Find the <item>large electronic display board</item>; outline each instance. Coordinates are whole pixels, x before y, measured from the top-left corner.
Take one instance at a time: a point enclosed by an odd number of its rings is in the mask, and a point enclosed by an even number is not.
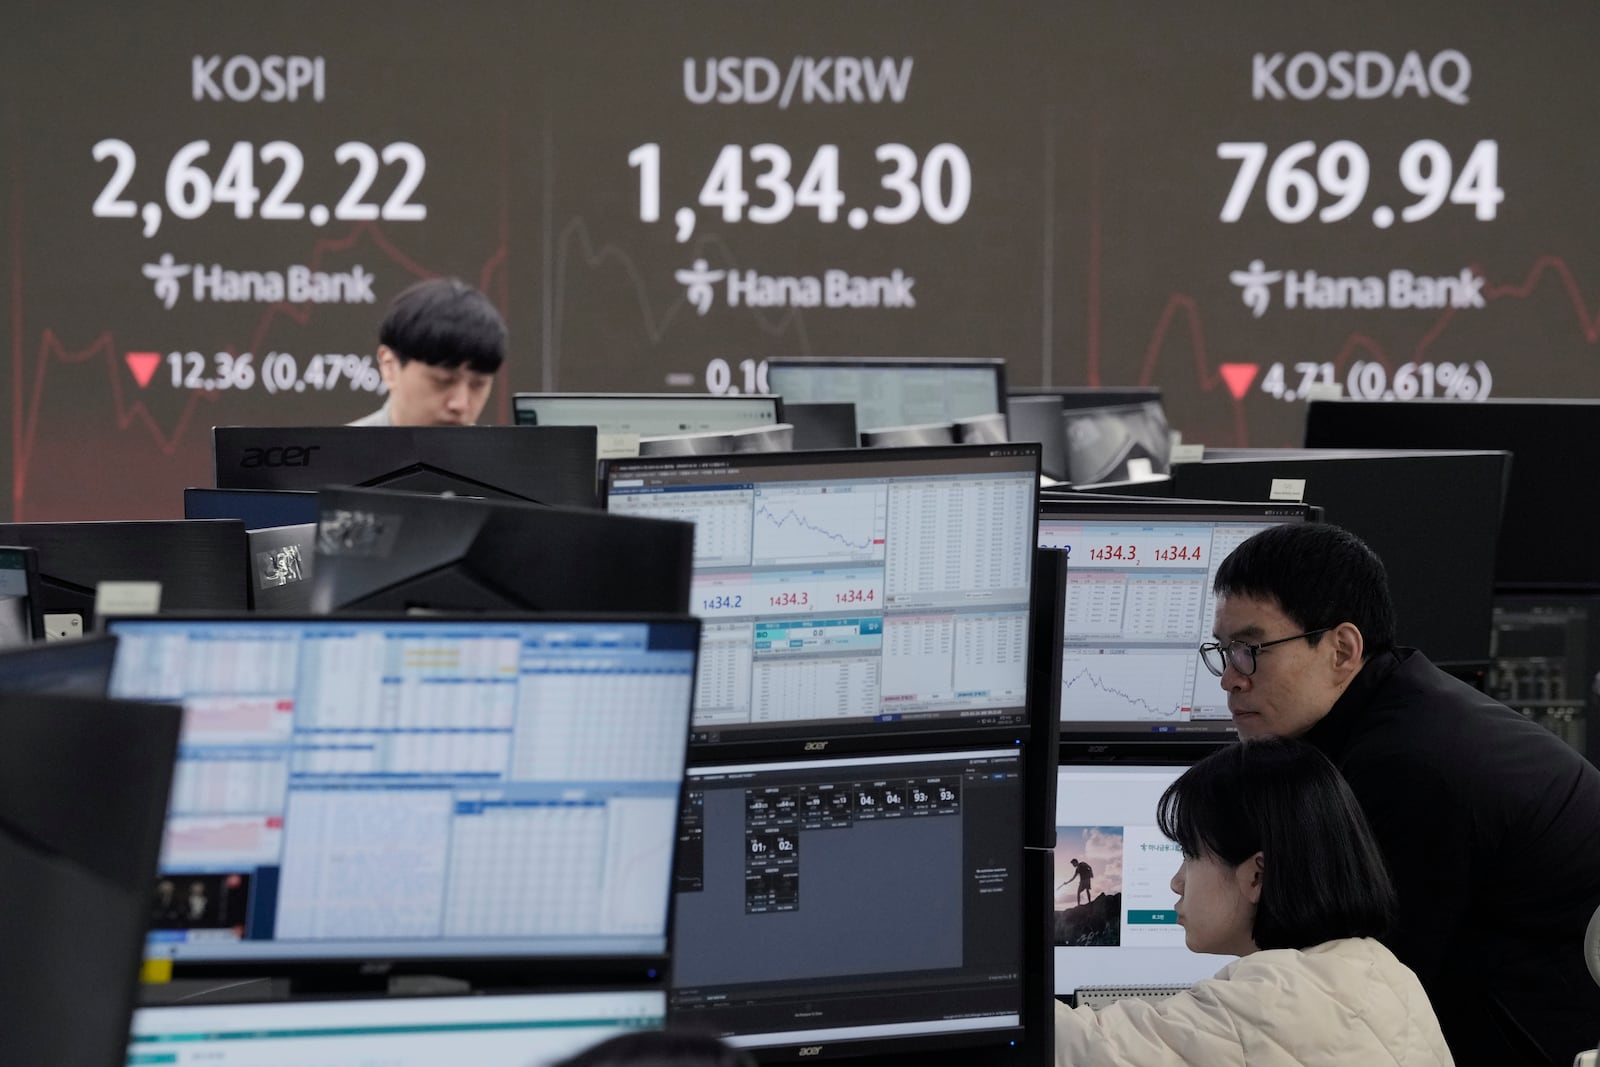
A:
[[[1600,391],[1600,249],[1584,210],[1600,169],[1600,147],[1577,133],[1600,80],[1590,56],[1600,8],[1567,0],[1558,14],[1479,4],[1226,5],[1002,0],[985,5],[827,0],[753,6],[718,0],[489,0],[457,9],[424,2],[108,5],[69,0],[31,10],[0,43],[0,145],[1,409],[0,508],[16,520],[176,517],[184,485],[205,485],[210,425],[346,423],[382,403],[373,352],[385,304],[412,280],[447,273],[482,287],[508,317],[513,347],[485,419],[508,424],[513,390],[758,392],[767,358],[805,356],[1002,357],[1010,385],[1157,385],[1185,441],[1228,446],[1296,444],[1307,396],[1335,386],[1358,398],[1591,396]]]

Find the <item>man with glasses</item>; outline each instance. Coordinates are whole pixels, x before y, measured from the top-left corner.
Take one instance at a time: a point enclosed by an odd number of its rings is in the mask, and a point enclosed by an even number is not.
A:
[[[1399,924],[1389,946],[1422,979],[1458,1064],[1566,1064],[1600,1037],[1600,990],[1587,974],[1582,949],[1586,925],[1600,903],[1600,772],[1554,735],[1435,667],[1417,650],[1396,646],[1394,615],[1383,564],[1362,540],[1323,523],[1276,526],[1251,537],[1224,560],[1215,577],[1214,641],[1200,646],[1202,662],[1219,678],[1240,737],[1299,736],[1320,748],[1342,770],[1373,828],[1399,896]],[[1490,887],[1481,873],[1490,867],[1504,874]]]

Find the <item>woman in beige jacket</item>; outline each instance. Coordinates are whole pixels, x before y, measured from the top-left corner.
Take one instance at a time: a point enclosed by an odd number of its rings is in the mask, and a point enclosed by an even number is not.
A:
[[[1437,1020],[1417,977],[1375,939],[1386,933],[1394,905],[1392,887],[1361,811],[1339,773],[1315,748],[1294,740],[1262,739],[1237,744],[1211,755],[1184,773],[1161,797],[1156,815],[1161,832],[1180,845],[1184,859],[1172,882],[1187,946],[1192,951],[1238,955],[1242,958],[1184,992],[1157,1002],[1128,1000],[1098,1010],[1057,1005],[1055,1048],[1058,1067],[1159,1067],[1181,1064],[1209,1067],[1374,1064],[1422,1067],[1453,1064]]]

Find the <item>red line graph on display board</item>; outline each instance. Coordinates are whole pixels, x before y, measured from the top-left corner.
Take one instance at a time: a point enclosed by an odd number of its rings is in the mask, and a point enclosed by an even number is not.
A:
[[[216,392],[190,390],[169,430],[165,428],[141,399],[128,397],[123,376],[132,369],[125,367],[114,332],[105,330],[80,349],[67,346],[54,327],[43,327],[30,361],[24,326],[24,267],[21,243],[22,199],[19,186],[14,185],[11,223],[12,403],[13,479],[12,492],[12,521],[22,521],[29,477],[41,427],[38,421],[52,364],[78,365],[102,358],[109,378],[116,429],[124,432],[137,425],[147,432],[160,452],[171,457],[182,445],[201,400],[216,401]],[[317,270],[328,256],[348,251],[365,241],[404,272],[420,280],[438,275],[403,251],[375,223],[356,223],[345,236],[319,240],[312,246],[307,264]],[[285,319],[304,327],[314,319],[314,305],[298,305],[281,302],[267,305],[245,346],[221,345],[219,351],[258,352],[273,328]],[[479,269],[478,284],[505,313],[508,293],[504,278],[508,257],[507,219],[502,215],[500,244]]]
[[[1229,384],[1225,370],[1231,364],[1213,360],[1206,344],[1202,310],[1196,299],[1186,293],[1170,293],[1144,350],[1137,384],[1146,386],[1154,383],[1171,335],[1186,332],[1194,363],[1195,380],[1204,393]],[[1528,299],[1553,281],[1571,305],[1581,338],[1590,345],[1600,342],[1600,304],[1592,310],[1568,262],[1558,255],[1540,255],[1520,283],[1491,284],[1486,278],[1482,293],[1485,302]],[[1087,331],[1087,380],[1090,385],[1100,385],[1103,360],[1100,305],[1102,297],[1101,256],[1100,163],[1098,149],[1091,154]],[[1457,308],[1444,309],[1403,358],[1390,353],[1383,343],[1363,333],[1350,333],[1331,360],[1341,373],[1357,356],[1379,363],[1392,372],[1396,362],[1421,362],[1457,317]],[[1234,415],[1236,446],[1246,446],[1248,433],[1244,417],[1243,397],[1229,389]],[[1482,267],[1473,263],[1468,269],[1483,278]]]

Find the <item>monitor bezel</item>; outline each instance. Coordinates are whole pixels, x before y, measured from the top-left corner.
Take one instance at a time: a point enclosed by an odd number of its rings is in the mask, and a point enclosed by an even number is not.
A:
[[[1005,725],[960,725],[959,720],[937,719],[920,721],[946,726],[903,727],[896,733],[884,734],[880,723],[868,721],[845,728],[829,725],[830,719],[803,720],[816,726],[787,732],[781,737],[743,736],[728,741],[713,739],[691,725],[690,760],[696,766],[702,761],[726,762],[751,758],[782,758],[799,754],[871,752],[886,749],[899,750],[916,746],[946,748],[971,744],[1020,744],[1029,738],[1033,683],[1030,676],[1017,723]],[[608,508],[611,486],[614,479],[711,467],[738,469],[769,466],[914,463],[931,466],[953,459],[1033,457],[1035,501],[1030,557],[1038,542],[1037,473],[1041,446],[1033,442],[986,445],[958,445],[862,450],[823,450],[799,452],[718,454],[709,456],[614,459],[601,464],[601,507]],[[1035,579],[1030,561],[1030,591]]]
[[[586,984],[601,987],[630,984],[654,988],[666,984],[670,970],[675,895],[669,891],[663,951],[656,953],[634,953],[603,956],[590,953],[542,956],[446,954],[434,955],[361,955],[212,960],[172,959],[172,975],[179,978],[286,978],[299,990],[334,993],[382,988],[390,977],[413,975],[441,976],[467,981],[476,988]],[[398,623],[451,626],[503,623],[550,625],[577,624],[655,624],[689,625],[694,633],[692,672],[698,670],[700,619],[690,614],[646,613],[517,612],[409,614],[389,612],[342,612],[332,616],[307,613],[273,615],[233,612],[179,612],[118,616],[106,622],[113,637],[121,624],[237,623],[263,627],[311,623],[321,625]],[[677,803],[681,810],[684,789],[680,780]],[[689,752],[685,735],[685,767]]]
[[[1307,522],[1316,521],[1317,509],[1302,503],[1207,501],[1067,494],[1043,498],[1040,509],[1040,525],[1053,521],[1137,521],[1144,519],[1247,521],[1255,519]],[[1085,728],[1062,719],[1059,729],[1060,761],[1066,763],[1069,751],[1081,753],[1080,745],[1096,750],[1102,758],[1117,758],[1124,748],[1140,760],[1183,762],[1198,758],[1214,747],[1238,740],[1237,732],[1230,722],[1215,729],[1186,731],[1180,734],[1118,729],[1090,724]],[[1073,574],[1069,560],[1067,579],[1069,590]]]

